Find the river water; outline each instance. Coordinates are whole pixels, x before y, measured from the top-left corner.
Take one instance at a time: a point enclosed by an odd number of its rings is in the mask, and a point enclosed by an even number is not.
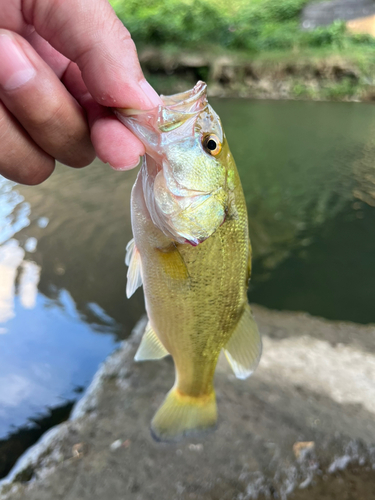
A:
[[[115,172],[96,160],[91,167],[75,171],[59,164],[49,180],[37,187],[18,186],[0,177],[0,477],[6,474],[18,456],[48,428],[67,417],[73,403],[91,380],[100,363],[130,332],[144,310],[142,291],[138,291],[129,301],[125,297],[126,271],[124,264],[125,247],[131,236],[129,199],[136,172]],[[278,309],[300,310],[332,319],[348,320],[364,323],[375,322],[374,294],[375,268],[375,106],[361,104],[212,100],[212,104],[221,117],[241,176],[248,206],[250,231],[254,252],[253,275],[249,292],[250,301]]]

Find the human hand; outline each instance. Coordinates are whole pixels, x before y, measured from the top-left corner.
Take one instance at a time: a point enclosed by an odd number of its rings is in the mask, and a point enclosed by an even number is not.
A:
[[[96,155],[117,170],[124,170],[135,167],[144,151],[142,143],[116,119],[108,107],[114,107],[146,109],[158,105],[161,99],[143,77],[134,45],[128,32],[116,16],[107,0],[0,0],[0,174],[17,182],[33,185],[44,181],[53,172],[55,159],[72,167],[82,167],[90,163]]]

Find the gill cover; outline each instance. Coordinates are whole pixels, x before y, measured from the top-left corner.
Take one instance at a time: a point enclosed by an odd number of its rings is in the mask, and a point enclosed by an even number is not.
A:
[[[170,96],[161,96],[163,104],[154,109],[143,111],[127,109],[116,109],[116,115],[145,145],[146,151],[141,169],[142,184],[146,204],[153,222],[165,235],[181,243],[189,242],[195,246],[212,235],[225,219],[228,200],[226,157],[221,151],[225,138],[219,118],[207,101],[206,84],[199,81],[196,86],[190,91]]]

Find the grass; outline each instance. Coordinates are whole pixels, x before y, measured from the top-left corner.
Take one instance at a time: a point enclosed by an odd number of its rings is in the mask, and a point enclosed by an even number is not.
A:
[[[225,49],[244,51],[248,54],[264,53],[277,50],[285,52],[309,48],[313,49],[327,47],[333,50],[344,50],[360,46],[375,47],[375,39],[366,35],[354,35],[347,32],[344,23],[337,22],[327,27],[318,28],[312,31],[301,31],[300,26],[300,14],[308,0],[135,0],[112,0],[111,2],[117,14],[130,31],[136,43],[157,46],[173,45],[185,49],[201,49],[206,44],[215,45]]]

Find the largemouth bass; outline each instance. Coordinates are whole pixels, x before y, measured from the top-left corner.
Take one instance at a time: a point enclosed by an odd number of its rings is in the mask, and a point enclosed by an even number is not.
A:
[[[213,380],[219,354],[223,350],[237,377],[241,379],[248,378],[257,366],[261,353],[261,339],[247,299],[247,290],[251,267],[251,249],[248,232],[247,210],[239,176],[218,116],[207,102],[206,83],[199,82],[191,91],[162,98],[163,105],[148,111],[116,110],[118,117],[145,145],[146,153],[131,195],[131,214],[134,239],[128,244],[126,262],[128,266],[127,297],[131,296],[143,282],[146,307],[149,321],[135,357],[137,361],[161,358],[169,354],[173,357],[177,381],[152,420],[151,431],[156,440],[172,441],[189,434],[216,427],[217,411]]]

